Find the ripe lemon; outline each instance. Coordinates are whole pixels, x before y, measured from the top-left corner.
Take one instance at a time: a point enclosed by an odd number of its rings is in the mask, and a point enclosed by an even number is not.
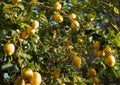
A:
[[[97,52],[97,56],[101,58],[105,56],[105,52],[100,50]]]
[[[93,44],[94,49],[100,49],[100,42],[99,41],[95,41]]]
[[[22,1],[23,0],[12,0],[12,3],[15,4],[16,4]]]
[[[56,68],[55,70],[54,68],[54,73],[53,74],[55,78],[59,78],[60,76],[60,70]]]
[[[25,83],[24,79],[21,79],[20,77],[16,79],[14,83],[14,85],[25,85]]]
[[[60,84],[63,85],[67,85],[64,83]]]
[[[13,44],[9,42],[4,45],[4,49],[5,53],[8,53],[6,54],[10,56],[15,52],[15,48],[14,44]]]
[[[78,37],[77,40],[78,43],[83,43],[84,42],[83,39]]]
[[[100,83],[100,79],[98,77],[94,77],[93,80],[93,81],[95,84],[99,84]]]
[[[30,27],[31,28],[27,28],[26,31],[26,33],[30,35],[35,34],[36,30],[37,29],[34,29]]]
[[[58,2],[54,3],[54,4],[53,8],[57,11],[61,10],[62,6],[60,3],[61,2]]]
[[[96,70],[94,68],[90,68],[88,74],[88,75],[94,77],[92,76],[96,76]]]
[[[26,83],[25,85],[32,85],[30,83]]]
[[[77,52],[73,51],[70,51],[70,54],[73,58],[73,56],[77,56]]]
[[[21,39],[27,39],[29,36],[28,32],[27,34],[26,31],[23,31],[20,36]]]
[[[31,84],[32,85],[40,85],[42,80],[40,73],[36,72],[35,73],[34,71],[33,76],[30,82]]]
[[[106,65],[109,65],[107,66],[111,67],[115,65],[115,57],[111,55],[107,56],[109,57],[106,57],[105,61]]]
[[[70,19],[72,20],[76,19],[76,15],[73,13],[72,12],[69,16]]]
[[[63,17],[57,12],[52,15],[53,20],[57,21],[58,23],[62,23],[63,21]]]
[[[67,45],[66,48],[68,50],[72,50],[74,47],[71,45]]]
[[[71,24],[71,29],[75,30],[79,30],[78,29],[80,26],[78,21],[74,20],[73,20]]]
[[[81,58],[77,56],[74,56],[72,60],[74,66],[78,68],[81,66]]]
[[[32,79],[33,75],[33,71],[29,68],[23,68],[22,73],[23,80],[24,79],[30,81]]]
[[[35,29],[39,27],[39,22],[36,20],[32,22],[32,28]]]
[[[106,55],[110,55],[111,53],[111,47],[108,45],[107,44],[104,50],[104,51]]]

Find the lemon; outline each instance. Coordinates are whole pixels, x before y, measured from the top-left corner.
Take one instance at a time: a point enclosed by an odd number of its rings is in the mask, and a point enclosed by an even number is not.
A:
[[[6,54],[10,56],[15,52],[15,48],[14,44],[13,44],[9,42],[4,45],[4,50]]]
[[[26,33],[30,35],[35,34],[36,30],[37,29],[34,29],[31,27],[26,29]]]
[[[101,58],[105,56],[105,52],[100,50],[97,52],[97,56]]]
[[[30,83],[26,83],[25,85],[32,85]]]
[[[31,84],[32,85],[40,85],[42,80],[40,73],[36,72],[35,73],[34,71],[33,76],[30,82]]]
[[[81,66],[81,58],[77,56],[74,56],[72,60],[73,61],[73,65],[78,68]]]
[[[99,84],[100,83],[100,79],[98,77],[94,77],[93,80],[93,81],[95,84]]]
[[[73,13],[72,12],[69,16],[70,19],[72,20],[76,19],[76,15]]]
[[[78,21],[74,20],[73,20],[71,24],[71,29],[75,30],[79,30],[78,29],[80,26]]]
[[[83,43],[84,42],[83,39],[78,37],[77,40],[78,43]]]
[[[22,73],[23,80],[24,79],[30,81],[32,79],[33,75],[33,71],[29,68],[23,68]]]
[[[22,1],[23,0],[12,0],[12,3],[15,4],[16,4]]]
[[[36,20],[35,19],[32,23],[32,28],[35,29],[39,27],[39,22]]]
[[[20,77],[16,79],[14,83],[14,85],[25,85],[25,83],[24,79],[21,79]]]
[[[88,74],[88,75],[92,77],[95,76],[96,76],[96,70],[94,68],[90,68]]]
[[[100,42],[99,41],[95,41],[93,44],[94,49],[100,49]]]
[[[60,76],[60,70],[56,68],[55,70],[54,68],[54,73],[53,74],[55,78],[59,78]]]
[[[58,23],[62,23],[63,21],[63,17],[57,12],[52,15],[53,20],[57,21]]]
[[[55,2],[53,8],[57,11],[61,10],[62,6],[60,3],[61,2]]]
[[[111,53],[111,47],[108,45],[107,44],[104,50],[104,51],[106,55],[110,55]]]
[[[106,65],[109,65],[107,66],[111,67],[115,65],[115,57],[112,55],[108,55],[110,56],[106,57],[105,61]]]
[[[29,36],[28,32],[27,34],[26,31],[23,31],[20,36],[21,39],[27,39]]]
[[[63,85],[67,85],[64,83],[60,84]]]

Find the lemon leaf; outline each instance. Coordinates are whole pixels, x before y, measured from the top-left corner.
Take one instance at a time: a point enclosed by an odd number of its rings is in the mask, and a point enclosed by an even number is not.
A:
[[[119,27],[115,24],[113,24],[111,23],[112,26],[118,31],[119,31]]]
[[[118,8],[114,7],[114,12],[117,14],[119,14],[119,12]]]

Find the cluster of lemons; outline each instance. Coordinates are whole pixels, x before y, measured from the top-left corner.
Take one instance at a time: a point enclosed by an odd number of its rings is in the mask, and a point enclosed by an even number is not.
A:
[[[36,20],[35,19],[32,23],[32,26],[27,28],[25,31],[21,32],[20,38],[23,39],[27,39],[29,36],[30,35],[34,34],[36,31],[36,30],[39,26],[39,22]]]
[[[60,13],[62,6],[60,2],[55,2],[54,6],[52,7],[54,8],[56,12],[52,15],[53,20],[54,20],[59,23],[62,23],[63,21],[63,17]],[[80,27],[79,23],[76,19],[76,15],[73,13],[72,12],[69,16],[69,18],[71,21],[71,29],[76,30]]]
[[[94,68],[90,68],[88,74],[89,77],[93,77],[92,78],[94,85],[101,83],[100,82],[100,80],[97,76],[96,70]]]
[[[32,27],[26,29],[25,31],[21,32],[20,38],[23,39],[29,38],[28,37],[28,36],[35,33],[37,28],[39,27],[39,22],[35,20],[34,22],[33,20]],[[15,45],[9,41],[4,45],[4,51],[7,55],[11,56],[15,51]]]
[[[23,68],[22,72],[21,73],[21,77],[19,77],[15,80],[14,85],[40,85],[42,81],[41,76],[38,72],[34,72],[29,68]]]
[[[99,41],[95,41],[93,44],[94,49],[94,53],[99,57],[101,58],[105,57],[105,63],[107,66],[112,67],[115,65],[115,58],[112,53],[111,47],[109,45],[105,45],[107,46],[102,50],[100,50],[101,46]]]

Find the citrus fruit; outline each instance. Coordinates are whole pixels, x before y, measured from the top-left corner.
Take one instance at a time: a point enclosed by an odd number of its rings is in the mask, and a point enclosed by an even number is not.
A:
[[[105,56],[105,52],[101,50],[100,49],[97,53],[97,56],[101,58]]]
[[[115,57],[112,55],[110,55],[106,57],[105,61],[106,65],[109,65],[107,66],[111,67],[115,65]]]
[[[21,39],[27,39],[29,36],[28,32],[27,34],[26,31],[23,31],[20,36]]]
[[[73,13],[72,12],[69,16],[69,17],[71,20],[76,19],[76,15]]]
[[[62,4],[61,6],[60,2],[55,2],[53,8],[57,11],[61,10]]]
[[[54,73],[53,74],[55,78],[59,78],[60,76],[60,70],[56,68],[55,70],[54,68]]]
[[[94,68],[90,68],[88,74],[88,75],[94,77],[92,76],[96,76],[96,70]]]
[[[40,73],[36,72],[33,72],[33,76],[30,82],[31,84],[32,85],[40,85],[42,80]]]
[[[95,41],[93,44],[94,49],[100,49],[100,42],[99,41]]]
[[[97,77],[93,77],[93,81],[95,84],[99,84],[100,83],[100,79]]]
[[[73,61],[73,65],[78,68],[81,66],[81,58],[77,56],[74,56],[72,60]]]
[[[35,19],[32,23],[32,28],[35,29],[39,27],[39,22],[36,20]]]
[[[76,30],[80,27],[79,22],[75,20],[74,19],[71,23],[71,29]]]
[[[32,79],[33,75],[33,71],[29,68],[23,68],[22,73],[23,80],[24,79],[30,81]]]
[[[4,49],[5,53],[9,55],[10,57],[15,51],[15,47],[13,43],[7,42],[9,43],[7,43],[4,45]]]
[[[78,37],[77,40],[78,43],[83,43],[84,42],[83,39]]]
[[[25,83],[24,79],[21,79],[20,77],[16,79],[14,83],[14,85],[25,85]]]
[[[30,35],[35,34],[36,30],[37,29],[34,29],[30,27],[31,28],[27,28],[26,31],[26,33]]]
[[[22,1],[23,0],[12,0],[12,3],[15,4],[16,4]]]
[[[108,45],[107,44],[104,50],[104,51],[106,55],[110,55],[111,53],[111,47]]]

